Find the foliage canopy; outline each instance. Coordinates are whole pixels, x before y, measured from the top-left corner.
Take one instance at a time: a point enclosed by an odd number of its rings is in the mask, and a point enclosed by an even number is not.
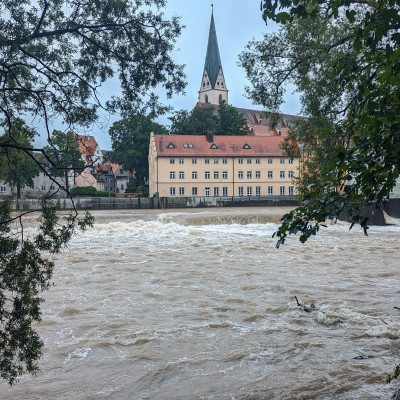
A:
[[[336,220],[344,208],[350,209],[353,224],[359,223],[367,234],[368,221],[360,212],[360,203],[380,208],[396,183],[400,170],[400,101],[400,33],[400,2],[396,0],[361,1],[357,0],[262,0],[261,5],[265,21],[269,18],[282,24],[278,34],[265,35],[264,41],[250,43],[241,57],[242,64],[245,68],[253,86],[248,93],[257,101],[276,114],[283,101],[283,95],[288,87],[295,87],[301,94],[303,112],[308,119],[294,127],[291,137],[297,139],[305,151],[311,150],[315,158],[308,167],[308,177],[300,183],[303,200],[301,206],[283,217],[282,224],[276,234],[278,238],[277,246],[282,245],[289,234],[300,233],[300,240],[304,242],[312,235],[316,234],[326,219]]]
[[[241,113],[225,102],[223,102],[218,106],[196,107],[190,111],[182,110],[175,113],[170,119],[172,123],[171,128],[171,134],[192,135],[204,134],[208,131],[212,131],[217,135],[246,135],[246,121]]]
[[[166,0],[5,0],[0,3],[0,119],[5,131],[0,146],[2,153],[7,155],[8,169],[11,161],[14,169],[17,164],[12,159],[14,151],[33,161],[39,170],[48,175],[50,170],[59,175],[65,174],[65,167],[70,168],[69,151],[65,150],[71,142],[69,131],[80,132],[80,128],[88,128],[97,120],[100,110],[128,115],[149,111],[161,113],[169,109],[160,102],[154,90],[162,87],[168,97],[183,90],[185,85],[183,67],[174,63],[171,56],[181,25],[178,18],[165,19],[162,11]],[[32,323],[40,320],[41,292],[49,286],[53,268],[52,255],[60,251],[69,241],[77,228],[84,229],[93,222],[89,214],[79,221],[77,211],[62,214],[49,204],[51,195],[47,195],[42,199],[37,234],[29,238],[23,235],[23,214],[10,214],[10,201],[0,201],[0,375],[12,385],[25,371],[36,373],[43,343],[32,328]],[[28,131],[20,136],[19,117],[41,124],[47,132],[48,146],[44,148],[33,147]],[[112,79],[120,84],[122,96],[113,96],[108,102],[102,103],[101,85]],[[51,137],[50,126],[61,121],[67,128],[64,133],[58,131]],[[56,185],[68,192],[68,184],[53,180]],[[2,168],[2,176],[9,174]],[[5,165],[2,157],[1,166]]]

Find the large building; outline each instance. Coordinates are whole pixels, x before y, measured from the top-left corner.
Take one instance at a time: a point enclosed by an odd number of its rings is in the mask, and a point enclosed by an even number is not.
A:
[[[156,135],[152,132],[150,140],[149,161],[149,184],[150,196],[171,197],[250,196],[290,196],[295,194],[293,180],[299,169],[300,158],[296,157],[292,159],[287,157],[281,147],[282,137],[276,136],[265,137],[245,136],[213,136],[211,132],[207,135]]]

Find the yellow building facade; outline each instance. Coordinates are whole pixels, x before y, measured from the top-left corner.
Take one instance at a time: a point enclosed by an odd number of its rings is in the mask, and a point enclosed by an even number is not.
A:
[[[299,173],[300,157],[288,158],[280,147],[284,138],[277,136],[262,137],[252,136],[215,136],[211,134],[205,135],[155,135],[151,132],[149,152],[149,196],[172,197],[216,197],[239,196],[292,196],[296,194],[293,180]]]

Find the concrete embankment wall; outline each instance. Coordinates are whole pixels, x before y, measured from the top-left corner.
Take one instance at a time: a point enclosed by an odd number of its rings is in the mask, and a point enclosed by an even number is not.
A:
[[[136,209],[164,209],[202,207],[229,207],[252,206],[295,206],[299,204],[293,197],[287,196],[249,197],[191,197],[173,198],[161,197],[147,198],[139,197],[135,198],[91,197],[78,196],[74,199],[74,203],[69,199],[55,199],[47,202],[50,204],[57,205],[64,210],[73,209],[74,204],[77,210]],[[13,209],[24,210],[33,210],[40,209],[40,204],[39,200],[33,199],[25,199],[21,200],[14,200],[13,205]]]

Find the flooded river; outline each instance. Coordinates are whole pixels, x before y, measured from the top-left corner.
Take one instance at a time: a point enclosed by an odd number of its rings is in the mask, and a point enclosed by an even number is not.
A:
[[[12,388],[0,382],[0,399],[238,399],[390,399],[396,384],[384,384],[385,377],[400,360],[400,312],[392,307],[400,305],[399,265],[400,243],[400,226],[372,227],[367,238],[356,228],[349,232],[347,223],[340,223],[327,229],[303,246],[293,237],[278,251],[271,236],[284,210],[277,207],[172,211],[136,210],[95,212],[96,226],[74,237],[68,249],[58,256],[54,276],[54,285],[45,295],[42,323],[37,327],[45,344],[38,377],[25,376]],[[305,304],[316,303],[316,311],[308,314],[296,306],[295,295]]]

